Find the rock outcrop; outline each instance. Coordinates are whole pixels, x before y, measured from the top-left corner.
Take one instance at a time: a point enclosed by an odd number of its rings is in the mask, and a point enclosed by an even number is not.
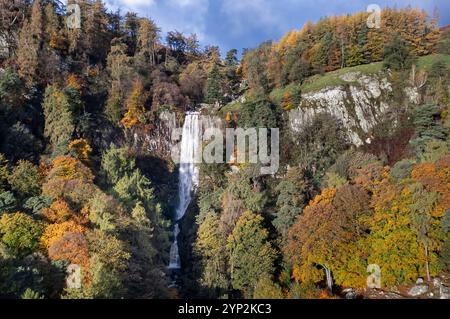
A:
[[[289,117],[291,127],[294,132],[298,132],[305,128],[317,114],[323,113],[327,113],[337,118],[342,124],[348,133],[349,141],[356,146],[360,146],[371,141],[373,128],[383,117],[393,105],[391,94],[393,90],[392,85],[384,75],[380,74],[366,75],[359,72],[350,72],[341,76],[340,79],[348,84],[325,88],[319,91],[306,93],[302,95],[302,100],[298,108],[291,111]],[[410,103],[417,104],[420,102],[420,96],[417,89],[413,87],[406,87],[404,93],[408,98]]]

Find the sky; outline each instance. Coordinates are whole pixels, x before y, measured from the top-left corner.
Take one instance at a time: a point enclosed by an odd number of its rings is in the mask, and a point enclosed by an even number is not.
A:
[[[440,25],[450,25],[450,1],[446,0],[104,0],[110,9],[114,10],[120,8],[122,12],[132,11],[136,12],[141,16],[153,19],[162,30],[164,36],[168,31],[177,30],[187,34],[196,33],[202,45],[218,45],[223,53],[234,48],[240,51],[244,48],[253,48],[258,46],[261,42],[269,40],[279,40],[284,33],[293,29],[300,29],[305,22],[310,21],[314,22],[325,16],[344,14],[367,10],[368,5],[377,4],[382,8],[387,6],[401,8],[409,5],[424,9],[432,14],[436,7],[440,13]]]

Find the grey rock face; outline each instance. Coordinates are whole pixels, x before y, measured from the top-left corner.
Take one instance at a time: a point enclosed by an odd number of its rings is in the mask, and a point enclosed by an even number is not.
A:
[[[371,130],[389,110],[391,106],[390,95],[393,89],[391,84],[386,78],[376,74],[372,75],[365,75],[358,72],[351,72],[341,76],[341,80],[348,82],[348,85],[342,85],[333,87],[329,87],[316,92],[311,92],[307,93],[302,96],[302,101],[298,108],[290,111],[289,117],[291,128],[295,132],[299,132],[312,121],[315,115],[322,113],[326,113],[334,116],[341,121],[348,134],[348,137],[351,143],[357,146],[363,145],[365,141],[369,143],[372,137]],[[420,95],[415,87],[409,87],[404,90],[411,103],[418,103]]]

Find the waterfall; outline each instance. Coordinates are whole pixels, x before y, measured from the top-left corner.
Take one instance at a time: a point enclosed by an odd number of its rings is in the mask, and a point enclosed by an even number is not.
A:
[[[184,216],[188,208],[192,198],[192,193],[194,186],[198,186],[199,180],[199,170],[196,165],[201,159],[200,148],[201,144],[201,122],[199,113],[187,113],[183,127],[180,154],[179,180],[178,191],[178,205],[175,212],[175,222],[174,241],[171,248],[170,255],[170,263],[168,268],[173,270],[182,268],[181,267],[178,245],[179,226],[178,223]]]

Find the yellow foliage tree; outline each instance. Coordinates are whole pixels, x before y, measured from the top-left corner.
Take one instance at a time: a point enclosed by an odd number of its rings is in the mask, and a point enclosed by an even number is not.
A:
[[[70,233],[83,233],[87,230],[82,226],[73,221],[66,221],[66,222],[51,224],[47,226],[43,234],[40,239],[40,246],[44,251],[48,251],[48,250],[54,243],[62,238],[65,234]]]
[[[126,104],[127,112],[121,122],[125,127],[125,128],[129,129],[136,125],[141,124],[145,121],[144,114],[145,112],[143,90],[142,82],[136,80],[133,84],[133,88],[131,93],[127,99]]]
[[[74,151],[76,154],[79,160],[86,164],[90,164],[90,157],[92,152],[92,148],[89,144],[85,139],[76,139],[69,144],[69,150]]]

